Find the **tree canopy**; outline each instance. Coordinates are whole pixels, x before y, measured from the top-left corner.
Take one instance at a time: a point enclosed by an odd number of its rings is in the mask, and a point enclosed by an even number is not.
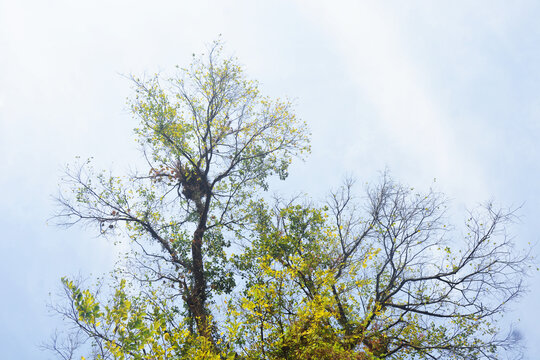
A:
[[[368,188],[365,197],[356,197],[352,180],[348,180],[321,205],[302,199],[273,199],[266,194],[271,176],[286,179],[291,161],[310,153],[308,126],[296,118],[289,101],[269,99],[260,93],[257,82],[248,80],[236,59],[223,57],[221,43],[215,42],[206,55],[195,56],[191,65],[169,80],[157,75],[149,79],[132,78],[136,92],[129,106],[140,123],[135,131],[147,169],[123,177],[93,171],[89,161],[67,169],[59,198],[58,223],[69,225],[81,222],[95,226],[102,235],[128,239],[132,250],[127,261],[117,268],[110,290],[102,294],[68,278],[62,279],[66,302],[54,307],[75,327],[64,340],[56,336],[48,347],[65,359],[75,358],[79,344],[90,359],[494,359],[517,348],[516,338],[502,333],[496,322],[523,290],[523,277],[530,259],[528,253],[517,252],[505,229],[514,217],[513,213],[490,205],[470,214],[462,230],[448,224],[446,196],[431,190],[424,194],[394,181],[385,173],[378,184]]]

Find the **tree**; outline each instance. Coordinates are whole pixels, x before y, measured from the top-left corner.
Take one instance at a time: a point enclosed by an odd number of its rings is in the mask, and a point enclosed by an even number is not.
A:
[[[517,254],[503,231],[513,215],[488,205],[483,215],[471,214],[463,240],[444,221],[445,197],[433,191],[422,196],[384,176],[380,185],[368,191],[368,206],[362,209],[352,195],[352,181],[331,196],[326,206],[278,201],[272,207],[259,190],[267,190],[270,175],[285,179],[291,159],[309,152],[307,127],[296,119],[287,101],[272,101],[259,93],[257,83],[246,80],[236,60],[222,57],[220,43],[215,43],[206,57],[195,58],[191,66],[163,85],[159,75],[147,81],[133,78],[136,94],[131,103],[132,112],[142,122],[136,132],[148,169],[125,178],[93,172],[88,161],[67,172],[64,181],[71,193],[60,193],[59,223],[70,225],[80,222],[96,225],[102,235],[118,236],[126,234],[134,248],[128,263],[119,268],[113,292],[102,301],[96,292],[82,289],[82,284],[63,278],[67,305],[55,308],[78,329],[72,339],[89,338],[95,359],[240,358],[338,359],[411,358],[495,358],[499,351],[512,348],[513,338],[499,338],[495,320],[523,290],[521,279],[530,256]],[[56,337],[52,348],[67,358],[74,356],[73,348],[58,348]]]
[[[149,169],[145,175],[137,174],[128,179],[129,184],[123,183],[121,178],[99,174],[96,182],[92,182],[87,166],[68,172],[65,180],[75,194],[75,199],[62,195],[59,199],[63,209],[58,215],[64,224],[71,224],[81,221],[97,224],[104,235],[121,223],[125,224],[130,237],[143,251],[149,276],[145,281],[167,280],[176,285],[189,313],[188,318],[195,321],[198,333],[213,342],[206,299],[215,293],[229,293],[234,285],[223,250],[230,245],[222,236],[223,229],[234,229],[242,224],[246,216],[245,207],[253,191],[259,188],[266,189],[269,176],[276,174],[284,180],[292,157],[309,152],[308,135],[304,124],[298,121],[290,110],[291,104],[286,101],[272,101],[260,94],[256,82],[246,80],[240,66],[232,59],[221,59],[221,44],[215,43],[205,60],[196,57],[190,68],[182,70],[182,76],[168,80],[168,89],[161,86],[159,75],[147,81],[134,78],[136,95],[131,104],[132,111],[142,122],[136,133]],[[149,247],[142,242],[148,240],[157,247]]]
[[[247,279],[247,293],[231,307],[232,321],[243,324],[245,331],[243,337],[252,352],[274,358],[315,359],[371,359],[376,358],[405,359],[497,359],[506,350],[513,351],[518,344],[513,334],[502,338],[496,322],[508,304],[523,292],[523,275],[529,262],[529,254],[517,254],[504,229],[514,217],[513,213],[487,205],[482,212],[472,213],[467,221],[465,234],[456,233],[445,221],[446,200],[443,195],[432,191],[422,194],[394,182],[385,174],[379,186],[367,190],[367,207],[361,208],[352,195],[352,181],[347,182],[339,191],[332,194],[327,208],[315,208],[291,204],[270,209],[262,205],[255,212],[256,230],[252,243],[237,260]]]

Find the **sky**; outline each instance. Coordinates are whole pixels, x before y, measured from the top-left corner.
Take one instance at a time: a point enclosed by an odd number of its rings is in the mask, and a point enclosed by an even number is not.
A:
[[[447,194],[457,214],[490,199],[505,206],[519,207],[520,220],[509,229],[520,247],[540,242],[537,225],[540,213],[540,3],[534,1],[462,1],[444,2],[422,1],[164,1],[62,1],[0,0],[0,263],[3,283],[0,300],[0,335],[3,359],[52,359],[37,346],[48,338],[58,323],[47,314],[46,304],[54,300],[62,276],[96,277],[113,267],[119,250],[89,227],[57,228],[47,221],[56,210],[53,196],[57,194],[62,170],[77,157],[94,157],[95,167],[125,172],[140,159],[132,130],[137,125],[125,104],[133,89],[126,76],[158,73],[173,74],[175,65],[187,66],[193,53],[200,53],[221,34],[226,52],[239,58],[250,78],[260,80],[262,92],[273,97],[288,97],[295,102],[296,114],[308,123],[312,132],[312,154],[306,161],[295,164],[283,189],[306,192],[317,199],[350,175],[362,182],[375,180],[386,167],[397,181],[425,189],[436,181],[437,188]],[[540,274],[534,273],[528,280],[530,290],[506,317],[523,334],[529,360],[540,354],[540,312],[536,309],[540,292]]]

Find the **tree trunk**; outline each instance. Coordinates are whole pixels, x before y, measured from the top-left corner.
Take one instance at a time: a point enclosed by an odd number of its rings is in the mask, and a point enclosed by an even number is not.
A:
[[[204,229],[198,228],[194,234],[192,245],[193,275],[193,287],[190,295],[191,299],[189,306],[194,317],[199,335],[206,337],[207,339],[212,340],[206,307],[206,277],[205,279],[202,251],[202,246]]]
[[[196,324],[198,334],[208,339],[213,345],[214,343],[211,330],[212,326],[206,307],[206,299],[207,281],[204,271],[204,266],[202,250],[204,233],[206,229],[206,225],[210,202],[210,196],[206,193],[204,206],[200,198],[195,198],[196,207],[199,214],[199,223],[193,235],[192,246],[192,258],[193,264],[192,268],[193,282],[189,302],[189,306]]]

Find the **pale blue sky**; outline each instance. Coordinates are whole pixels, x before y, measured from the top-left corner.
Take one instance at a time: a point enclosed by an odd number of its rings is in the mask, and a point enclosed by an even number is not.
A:
[[[239,57],[250,77],[261,81],[263,91],[272,96],[288,96],[296,101],[297,114],[311,126],[313,154],[305,163],[294,165],[286,190],[306,191],[319,198],[349,173],[363,181],[375,179],[378,171],[388,167],[396,179],[413,186],[426,187],[437,177],[437,186],[451,197],[457,213],[490,198],[507,205],[523,204],[521,222],[512,229],[519,245],[540,241],[536,226],[540,215],[540,3],[532,1],[462,1],[444,2],[422,1],[163,1],[48,1],[0,0],[0,228],[0,272],[5,275],[0,304],[2,359],[47,359],[52,357],[34,348],[54,329],[45,307],[49,293],[57,291],[61,275],[100,275],[116,260],[112,245],[88,229],[74,228],[66,231],[45,224],[55,208],[50,195],[56,193],[62,168],[76,157],[95,157],[96,166],[124,171],[137,159],[137,148],[130,131],[135,127],[124,101],[130,94],[130,82],[120,75],[173,71],[173,65],[186,65],[192,56],[222,33],[227,51]],[[537,359],[540,352],[540,314],[536,307],[540,296],[540,275],[530,278],[531,291],[509,316],[526,337],[529,359]]]

